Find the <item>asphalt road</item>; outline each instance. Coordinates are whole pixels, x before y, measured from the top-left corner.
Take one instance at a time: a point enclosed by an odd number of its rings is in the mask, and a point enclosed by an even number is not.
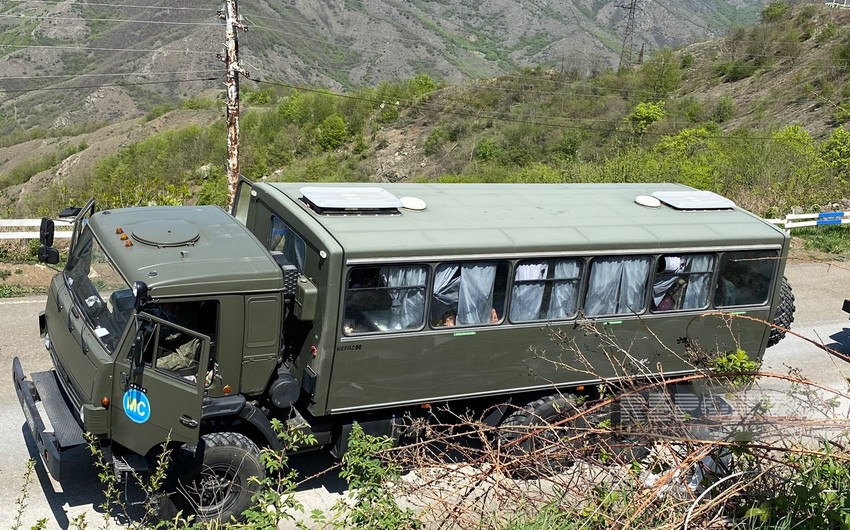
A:
[[[36,457],[11,381],[11,363],[14,356],[20,356],[26,373],[50,368],[49,360],[38,336],[37,315],[44,305],[44,297],[0,300],[0,364],[7,373],[4,383],[0,384],[0,438],[3,449],[0,453],[0,530],[15,527],[23,487],[27,460]],[[82,448],[63,454],[63,476],[61,482],[50,478],[39,461],[30,482],[20,523],[22,528],[29,528],[40,518],[48,519],[47,528],[68,528],[75,518],[85,513],[87,523],[104,528],[103,513],[98,507],[102,500],[97,473],[88,454]],[[845,264],[833,264],[793,261],[788,264],[786,273],[796,295],[797,307],[796,318],[792,328],[795,332],[821,343],[834,345],[841,351],[841,341],[850,344],[850,325],[846,314],[841,311],[843,299],[850,296],[850,268]],[[764,365],[766,371],[786,373],[789,367],[798,368],[803,375],[819,383],[845,390],[850,372],[850,365],[841,362],[800,338],[790,336],[767,352]],[[345,489],[338,478],[329,477],[312,481],[301,488],[299,496],[307,505],[306,513],[315,508],[328,508]],[[332,463],[327,455],[316,453],[300,457],[295,463],[306,474],[316,473]],[[112,521],[111,527],[120,526],[120,522]]]

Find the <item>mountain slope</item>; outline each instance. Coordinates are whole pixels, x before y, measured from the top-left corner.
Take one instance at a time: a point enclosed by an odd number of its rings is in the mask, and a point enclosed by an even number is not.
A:
[[[303,0],[243,0],[238,7],[250,30],[239,35],[241,63],[256,79],[276,79],[295,85],[321,86],[339,91],[425,73],[453,84],[467,78],[489,77],[510,72],[519,67],[546,65],[583,74],[598,72],[616,66],[622,47],[629,2],[610,0],[531,0],[521,3],[505,0],[334,0],[319,2]],[[155,0],[144,6],[66,1],[17,0],[0,5],[0,29],[3,35],[0,62],[0,132],[42,127],[62,127],[88,121],[111,121],[139,116],[154,106],[222,88],[223,66],[214,56],[222,49],[224,26],[208,2]],[[643,45],[647,53],[660,47],[686,44],[721,34],[734,25],[755,22],[763,0],[696,0],[687,4],[671,0],[641,1],[634,16],[633,61]]]

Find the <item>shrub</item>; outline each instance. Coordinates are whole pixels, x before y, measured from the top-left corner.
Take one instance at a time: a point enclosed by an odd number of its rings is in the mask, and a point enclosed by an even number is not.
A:
[[[786,17],[790,11],[790,7],[788,3],[783,1],[774,1],[767,5],[763,10],[761,14],[761,19],[763,23],[771,23],[776,22]]]
[[[322,150],[327,151],[333,150],[343,145],[346,139],[346,127],[343,118],[338,114],[334,113],[323,120],[319,128],[318,135],[318,143]]]

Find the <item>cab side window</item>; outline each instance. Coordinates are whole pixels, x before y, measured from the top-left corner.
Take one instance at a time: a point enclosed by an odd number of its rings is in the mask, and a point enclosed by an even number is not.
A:
[[[145,336],[143,359],[146,364],[157,370],[178,378],[187,384],[196,384],[201,373],[208,375],[208,367],[203,367],[203,373],[199,364],[202,351],[202,340],[197,334],[210,336],[210,366],[214,366],[214,348],[217,329],[218,301],[204,301],[202,302],[187,302],[165,303],[149,307],[145,311],[168,322],[164,323],[148,322],[149,329]]]
[[[508,262],[482,262],[446,263],[438,266],[435,272],[431,304],[431,318],[433,327],[444,327],[470,325],[491,325],[500,323],[504,316],[508,267]]]
[[[401,266],[379,266],[357,267],[350,271],[346,290],[343,329],[345,335],[374,332],[390,332],[420,329],[424,325],[425,307],[425,292],[428,275],[427,267],[420,265],[405,265]]]
[[[657,312],[690,309],[701,309],[708,306],[711,292],[710,287],[715,264],[715,256],[711,254],[671,254],[660,256],[657,263],[655,276],[652,289],[652,311]]]
[[[270,231],[268,245],[269,250],[273,252],[282,252],[288,262],[296,266],[299,271],[303,271],[306,254],[306,246],[303,238],[294,231],[281,219],[275,215],[271,215]]]
[[[643,311],[646,305],[647,290],[651,259],[647,256],[618,256],[614,257],[595,258],[591,263],[589,276],[588,290],[585,297],[584,308],[586,316],[611,315],[623,315],[639,313]]]
[[[567,319],[575,315],[577,307],[582,267],[582,261],[577,259],[564,259],[560,260],[533,260],[519,262],[516,267],[511,297],[510,318],[511,322],[522,322]]]
[[[766,251],[725,252],[720,260],[718,279],[715,294],[715,306],[724,307],[744,305],[758,305],[766,303],[768,300],[778,257],[777,252]]]

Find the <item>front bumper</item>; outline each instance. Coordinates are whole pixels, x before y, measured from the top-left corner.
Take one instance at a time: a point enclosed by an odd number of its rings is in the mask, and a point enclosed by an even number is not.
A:
[[[40,455],[48,472],[58,480],[60,476],[61,466],[61,451],[87,443],[81,426],[69,404],[70,402],[59,384],[54,370],[32,374],[33,381],[29,381],[25,376],[19,359],[16,356],[13,360],[13,383],[30,431],[36,443]],[[48,431],[36,405],[38,401],[42,402],[54,431]]]

